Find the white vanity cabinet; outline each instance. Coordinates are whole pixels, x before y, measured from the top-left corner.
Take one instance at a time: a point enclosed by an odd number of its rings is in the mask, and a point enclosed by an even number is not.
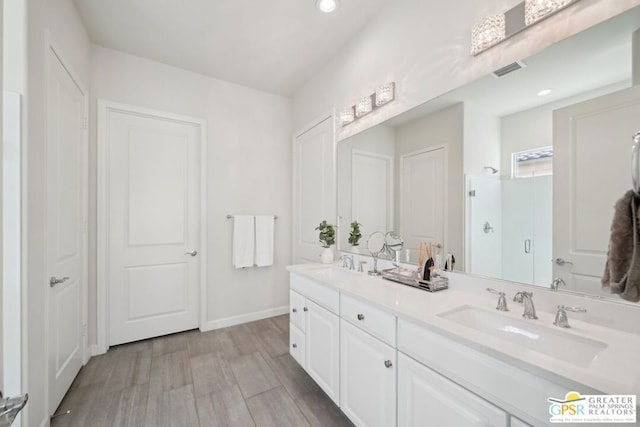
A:
[[[339,293],[326,287],[302,277],[291,275],[290,306],[290,354],[307,372],[335,403],[339,405],[339,347],[340,343],[339,336],[340,329],[338,313],[339,307]]]
[[[390,427],[396,425],[396,349],[367,333],[341,318],[341,360],[340,391],[341,395],[340,406],[343,412],[358,426],[371,426]]]
[[[398,353],[398,425],[404,427],[421,427],[427,425],[437,426],[476,427],[482,426],[501,427],[508,427],[508,415],[503,411],[416,361],[401,353]]]

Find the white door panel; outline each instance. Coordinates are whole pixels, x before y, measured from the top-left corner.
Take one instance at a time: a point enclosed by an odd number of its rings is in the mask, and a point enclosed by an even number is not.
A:
[[[633,134],[640,129],[640,87],[633,87],[618,92],[569,106],[555,111],[553,116],[554,138],[553,221],[553,258],[561,258],[574,263],[561,266],[553,264],[553,276],[563,278],[569,289],[601,293],[600,279],[603,275],[615,202],[631,188],[630,153]]]
[[[46,142],[47,158],[46,222],[48,270],[49,276],[64,280],[49,289],[48,335],[49,339],[49,410],[55,410],[83,364],[83,338],[82,311],[83,307],[84,253],[84,190],[86,157],[85,134],[85,94],[72,78],[54,51],[49,49],[47,88],[47,138]]]
[[[417,249],[422,241],[444,244],[445,205],[444,200],[444,148],[435,149],[401,156],[401,226],[400,233],[403,237],[405,242],[405,248],[412,249]]]
[[[339,317],[307,299],[306,306],[308,308],[306,322],[306,353],[305,368],[310,375],[336,404],[339,404],[340,374],[339,360],[340,332]]]
[[[318,240],[318,233],[315,229],[322,220],[326,220],[331,224],[335,223],[334,156],[333,118],[328,118],[306,132],[296,137],[294,144],[294,248],[293,258],[294,263],[309,262],[318,262],[320,253],[322,249]]]
[[[354,150],[351,157],[352,163],[351,169],[352,220],[361,223],[362,242],[366,242],[370,234],[377,231],[387,232],[391,230],[393,222],[392,214],[393,210],[393,158],[376,153]],[[340,232],[348,235],[349,221],[341,225],[346,228]],[[379,209],[371,209],[375,206],[383,208]]]
[[[148,115],[125,111],[108,110],[108,152],[109,164],[108,179],[109,231],[108,282],[110,315],[109,344],[113,345],[195,328],[198,326],[200,281],[200,254],[194,257],[185,253],[200,248],[200,126],[157,115]]]

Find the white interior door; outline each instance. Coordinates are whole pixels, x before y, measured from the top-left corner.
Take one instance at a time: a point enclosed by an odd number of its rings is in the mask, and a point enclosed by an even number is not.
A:
[[[201,126],[197,123],[182,121],[160,113],[143,113],[124,108],[107,108],[105,121],[108,164],[108,270],[107,282],[109,299],[109,344],[114,345],[191,329],[198,328],[200,284],[200,210],[201,206],[200,169]]]
[[[444,199],[444,147],[430,150],[425,150],[401,156],[401,226],[400,233],[405,242],[405,249],[417,249],[422,241],[444,245],[445,204]]]
[[[631,186],[630,153],[633,134],[640,129],[640,85],[554,111],[553,119],[554,144],[553,197],[553,257],[572,262],[561,266],[554,263],[553,276],[563,278],[569,289],[575,289],[594,294],[602,292],[600,281],[604,271],[614,204]]]
[[[334,223],[336,214],[334,151],[333,118],[329,117],[294,139],[294,242],[293,263],[318,262],[320,253],[322,249],[318,240],[318,233],[315,229],[323,219],[330,223]]]
[[[352,164],[351,190],[352,198],[352,220],[357,221],[361,224],[362,242],[366,242],[370,234],[377,231],[385,232],[390,231],[393,223],[392,213],[393,207],[393,157],[357,150],[353,150],[351,158]],[[344,223],[342,233],[348,234],[349,223]]]
[[[49,311],[48,315],[49,403],[49,410],[54,412],[83,364],[85,344],[83,340],[83,312],[85,305],[85,232],[86,132],[86,106],[85,93],[67,70],[52,48],[48,50],[46,166],[47,173],[46,208],[47,255],[50,281],[48,288]]]

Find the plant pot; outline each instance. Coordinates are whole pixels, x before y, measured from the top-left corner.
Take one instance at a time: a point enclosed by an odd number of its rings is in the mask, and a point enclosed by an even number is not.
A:
[[[326,247],[328,248],[324,248],[321,254],[321,259],[322,263],[326,264],[330,264],[334,262],[334,253],[331,247]]]
[[[360,253],[359,246],[360,245],[352,245],[351,248],[351,252],[354,253],[358,254]]]

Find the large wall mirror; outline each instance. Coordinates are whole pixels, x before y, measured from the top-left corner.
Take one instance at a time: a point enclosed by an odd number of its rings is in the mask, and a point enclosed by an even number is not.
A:
[[[557,277],[564,279],[560,289],[592,295],[611,296],[601,290],[600,280],[603,276],[614,204],[632,187],[630,158],[633,132],[640,131],[640,76],[632,77],[633,37],[636,32],[635,54],[640,57],[640,6],[556,44],[513,65],[513,70],[501,76],[490,75],[446,94],[375,127],[338,142],[337,176],[338,196],[338,248],[343,251],[363,251],[349,244],[349,224],[354,221],[360,223],[364,243],[371,232],[397,230],[406,242],[400,260],[415,263],[420,242],[430,242],[443,258],[451,252],[457,260],[455,269],[478,275],[546,287]]]

